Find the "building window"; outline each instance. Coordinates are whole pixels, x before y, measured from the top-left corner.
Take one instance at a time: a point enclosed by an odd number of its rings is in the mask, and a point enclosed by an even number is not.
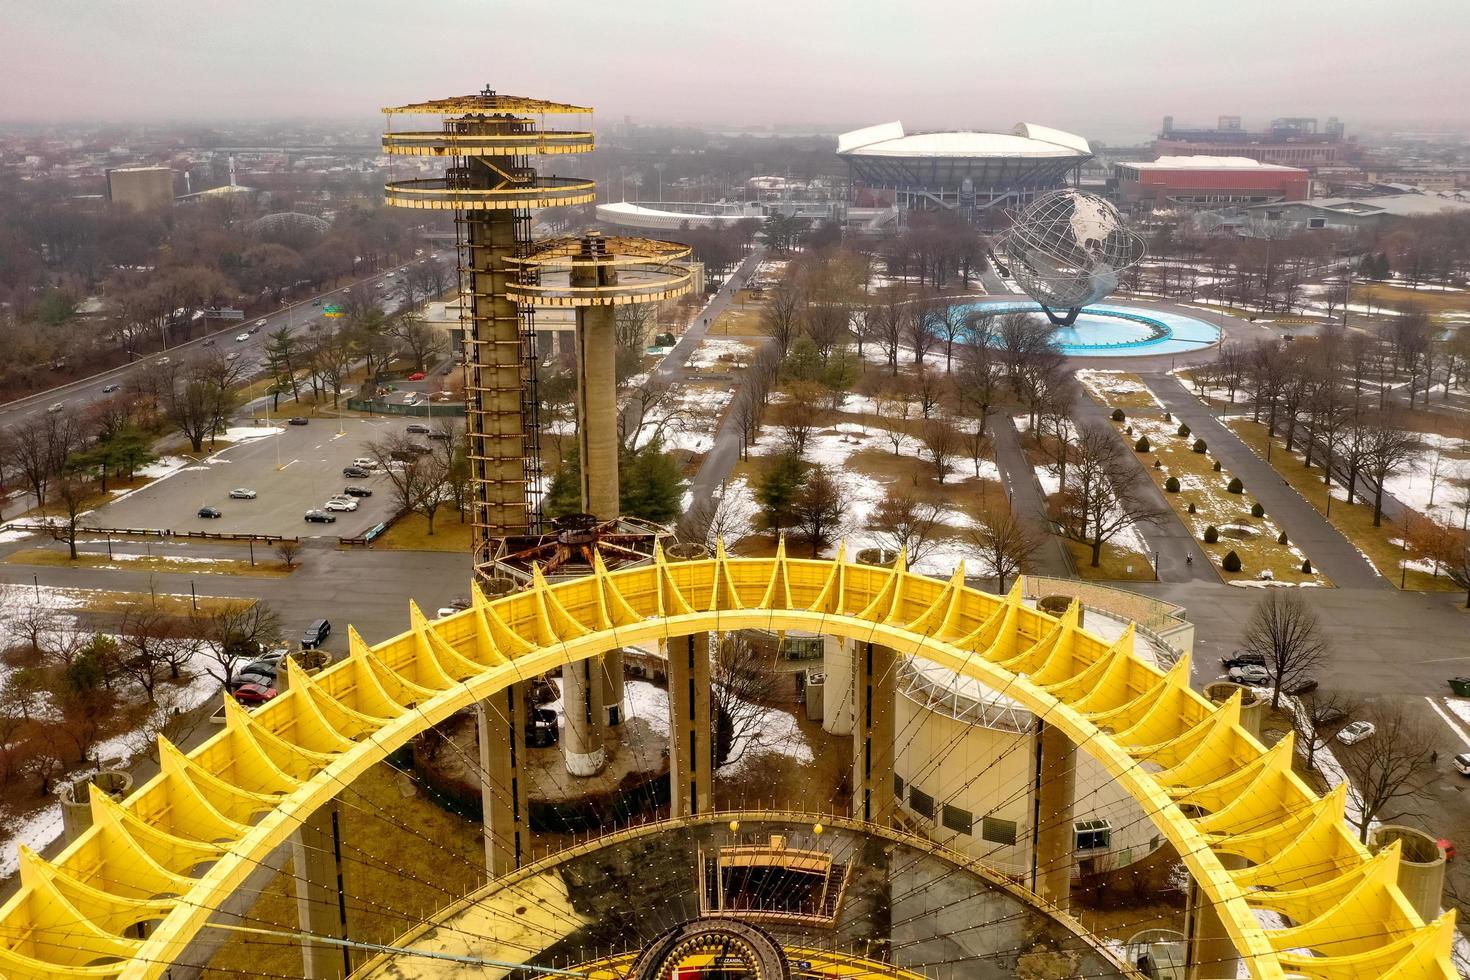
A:
[[[971,812],[965,809],[946,804],[942,808],[942,824],[947,829],[968,835],[972,833],[973,823],[973,816]]]
[[[905,787],[903,778],[895,773],[894,780],[894,795],[901,801],[904,796],[904,791]]]
[[[1017,835],[1017,825],[1016,821],[987,816],[981,820],[981,838],[988,842],[1007,845],[1015,845]]]
[[[910,786],[909,793],[909,803],[911,808],[920,815],[930,820],[934,819],[934,801],[931,796],[914,786]]]
[[[1326,227],[1326,219],[1323,217],[1315,217],[1309,219],[1309,228],[1316,229],[1322,229]]]
[[[1267,219],[1273,221],[1278,221],[1282,219],[1282,211],[1278,210],[1267,210],[1266,215]]]
[[[1074,826],[1075,838],[1075,850],[1082,851],[1104,850],[1110,848],[1111,836],[1111,824],[1106,820],[1089,820],[1076,822]]]
[[[795,637],[788,635],[784,640],[782,651],[784,658],[789,661],[802,661],[819,659],[824,655],[823,637]]]

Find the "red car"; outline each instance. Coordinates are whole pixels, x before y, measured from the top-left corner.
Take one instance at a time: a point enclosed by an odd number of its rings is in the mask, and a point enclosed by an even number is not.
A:
[[[257,684],[244,684],[231,693],[238,702],[247,707],[252,707],[261,705],[276,697],[278,693],[274,687],[267,687]]]
[[[416,371],[408,376],[408,381],[420,381],[424,380],[426,376],[424,372],[420,371]]]

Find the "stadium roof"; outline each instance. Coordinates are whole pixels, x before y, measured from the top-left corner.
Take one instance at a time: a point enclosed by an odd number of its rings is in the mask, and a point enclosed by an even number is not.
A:
[[[1010,134],[967,131],[906,134],[901,122],[895,121],[839,135],[837,152],[842,155],[914,157],[978,158],[983,157],[1086,157],[1091,155],[1090,146],[1084,138],[1058,130],[1026,123],[1017,124]]]
[[[1241,157],[1198,155],[1185,155],[1181,156],[1163,156],[1152,162],[1127,162],[1126,166],[1142,170],[1230,170],[1234,169],[1258,171],[1288,171],[1306,173],[1301,168],[1265,163],[1249,158]]]

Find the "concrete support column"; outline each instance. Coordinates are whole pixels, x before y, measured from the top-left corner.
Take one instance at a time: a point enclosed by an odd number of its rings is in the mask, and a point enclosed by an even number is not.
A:
[[[561,733],[564,762],[569,773],[575,776],[591,776],[601,771],[606,763],[603,731],[604,717],[601,665],[596,659],[584,659],[562,666],[562,688],[565,723]]]
[[[854,696],[853,747],[853,813],[856,818],[884,825],[890,823],[896,806],[894,787],[896,656],[892,649],[871,643],[853,642],[854,653],[852,671]]]
[[[1189,980],[1234,980],[1238,975],[1240,956],[1230,937],[1219,912],[1204,890],[1192,878],[1186,910],[1186,975]],[[1236,870],[1247,866],[1243,858],[1222,854],[1221,862],[1227,870]]]
[[[291,844],[300,931],[311,935],[348,939],[345,885],[343,879],[343,853],[340,815],[337,801],[333,800],[308,817],[292,836]],[[350,951],[347,947],[308,941],[302,941],[303,975],[307,980],[337,980],[348,975],[351,969]]]
[[[668,640],[668,684],[670,719],[671,816],[676,817],[706,813],[711,809],[712,773],[712,714],[710,692],[710,633],[701,632]]]
[[[1035,740],[1035,783],[1033,788],[1032,889],[1043,900],[1065,911],[1069,906],[1075,839],[1074,822],[1077,752],[1076,747],[1061,730],[1038,719]]]
[[[482,794],[483,832],[487,871],[493,877],[500,877],[520,867],[529,860],[528,785],[524,770],[526,717],[525,685],[515,684],[475,706]]]
[[[616,401],[616,363],[617,353],[615,315],[613,306],[591,306],[577,309],[578,427],[582,508],[602,520],[612,520],[620,514],[618,413]],[[616,276],[612,269],[589,267],[572,271],[572,288],[615,284]]]
[[[829,734],[844,736],[853,733],[853,641],[837,637],[823,636],[823,709],[822,728]]]
[[[626,714],[624,706],[625,680],[622,649],[616,649],[599,657],[602,689],[603,722],[609,726],[620,725]]]

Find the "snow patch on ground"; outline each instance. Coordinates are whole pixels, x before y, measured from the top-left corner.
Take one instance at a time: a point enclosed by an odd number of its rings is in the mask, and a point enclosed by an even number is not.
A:
[[[1111,405],[1120,397],[1145,394],[1155,406],[1162,409],[1163,405],[1147,385],[1139,381],[1119,377],[1129,372],[1092,369],[1085,369],[1076,371],[1076,377],[1102,404]]]
[[[738,369],[745,367],[757,348],[750,343],[736,339],[706,337],[687,362],[687,367],[694,370],[705,370],[711,368],[721,368]]]

